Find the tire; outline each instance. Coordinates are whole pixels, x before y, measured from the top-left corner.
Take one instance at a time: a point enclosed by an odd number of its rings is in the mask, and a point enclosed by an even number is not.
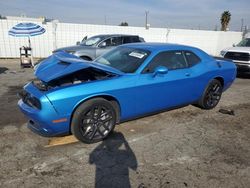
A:
[[[203,94],[197,105],[201,108],[204,109],[211,109],[215,107],[216,107],[220,100],[222,93],[222,85],[220,81],[215,79],[213,79],[208,85]]]
[[[71,131],[76,138],[81,141],[89,144],[98,142],[106,138],[113,130],[115,126],[116,122],[116,112],[114,107],[111,102],[108,101],[102,98],[96,98],[85,102],[78,107],[74,113],[72,118],[71,125]]]
[[[86,56],[81,56],[80,58],[84,60],[91,61],[92,61],[92,59]]]

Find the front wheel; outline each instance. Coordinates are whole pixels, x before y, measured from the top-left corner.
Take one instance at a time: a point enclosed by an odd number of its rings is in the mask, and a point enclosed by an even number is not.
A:
[[[92,99],[81,104],[76,110],[73,116],[71,126],[71,130],[75,137],[79,140],[85,143],[94,143],[102,140],[108,136],[109,134],[114,128],[116,121],[116,113],[112,103],[102,98],[95,98],[97,99]]]
[[[222,94],[222,85],[220,81],[215,79],[211,81],[207,87],[198,103],[198,106],[204,109],[211,109],[215,107],[219,102]]]

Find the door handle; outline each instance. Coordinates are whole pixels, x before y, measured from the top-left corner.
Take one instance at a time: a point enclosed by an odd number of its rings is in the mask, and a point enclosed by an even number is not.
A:
[[[185,76],[189,77],[191,74],[189,73],[185,73]]]

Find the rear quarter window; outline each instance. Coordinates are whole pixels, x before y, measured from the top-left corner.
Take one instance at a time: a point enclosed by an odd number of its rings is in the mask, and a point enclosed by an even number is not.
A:
[[[199,63],[200,61],[201,63],[201,59],[196,55],[192,52],[187,51],[185,52],[184,53],[185,57],[189,66],[191,67]]]
[[[140,42],[139,37],[137,36],[126,36],[124,37],[123,38],[123,44],[130,43]]]

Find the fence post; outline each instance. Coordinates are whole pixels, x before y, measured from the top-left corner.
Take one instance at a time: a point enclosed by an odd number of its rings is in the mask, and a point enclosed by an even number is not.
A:
[[[56,38],[57,26],[59,21],[57,20],[53,20],[52,23],[52,28],[53,42],[53,50],[57,49],[57,36]]]

